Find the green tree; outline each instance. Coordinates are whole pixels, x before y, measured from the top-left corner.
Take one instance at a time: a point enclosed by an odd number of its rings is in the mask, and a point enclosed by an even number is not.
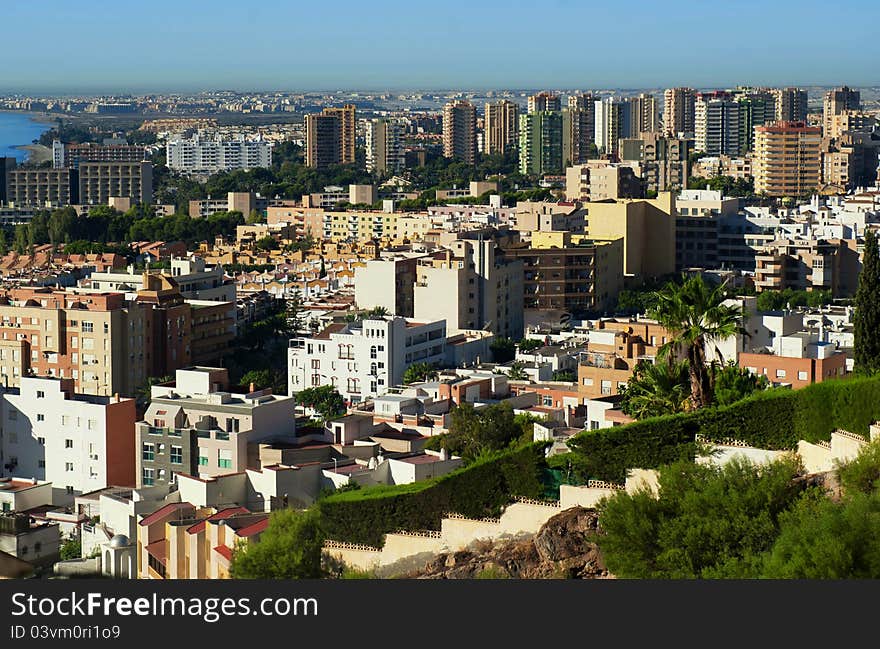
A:
[[[529,380],[529,376],[525,370],[525,363],[517,361],[512,364],[509,371],[507,375],[510,380],[515,380],[520,381],[525,380]]]
[[[257,542],[239,546],[234,549],[230,570],[231,577],[237,579],[313,579],[325,576],[321,563],[322,547],[325,539],[319,512],[314,509],[299,511],[288,509],[271,513],[269,524]]]
[[[8,252],[8,245],[6,236],[6,232],[4,228],[0,228],[0,256],[5,256]]]
[[[321,256],[320,261],[319,278],[323,278],[326,277],[327,273],[325,265],[325,261],[323,256]]]
[[[840,483],[845,493],[849,495],[859,493],[871,495],[877,493],[880,482],[880,439],[871,442],[861,449],[856,457],[846,462],[837,463],[836,469]]]
[[[854,304],[854,370],[864,373],[874,373],[880,370],[880,258],[877,239],[873,231],[869,230],[865,235],[863,259]]]
[[[515,342],[505,337],[495,337],[490,345],[490,349],[493,355],[494,362],[499,363],[505,363],[514,359],[516,350]]]
[[[736,458],[722,467],[682,461],[659,469],[659,499],[646,489],[632,493],[622,492],[600,503],[600,522],[605,535],[597,538],[608,569],[617,576],[627,578],[751,578],[760,576],[764,553],[771,548],[779,533],[780,515],[795,505],[804,486],[794,479],[799,473],[799,465],[793,458],[758,466]]]
[[[554,370],[552,374],[552,381],[575,382],[577,379],[576,371],[572,369],[563,369],[559,370]]]
[[[279,244],[277,240],[273,237],[271,235],[267,235],[255,241],[254,246],[255,250],[266,251],[276,250],[279,248]]]
[[[713,287],[706,284],[701,275],[695,275],[682,281],[681,285],[670,282],[657,294],[657,302],[650,314],[673,335],[673,339],[664,349],[665,354],[674,354],[683,349],[688,362],[692,407],[698,408],[711,404],[713,399],[712,375],[706,363],[706,347],[742,332],[741,321],[743,314],[741,307],[722,304],[726,298],[726,285],[722,283]]]
[[[365,317],[370,318],[378,318],[385,317],[389,315],[388,309],[383,306],[375,306],[365,313]]]
[[[302,314],[302,295],[301,291],[298,287],[294,287],[290,296],[286,298],[285,303],[286,308],[285,312],[285,316],[287,320],[287,329],[291,334],[295,334],[303,328]]]
[[[266,219],[262,212],[255,209],[251,211],[246,220],[246,224],[254,224],[265,223]]]
[[[345,414],[346,408],[344,399],[334,387],[329,384],[305,389],[295,394],[296,399],[299,404],[312,409],[316,412],[323,421],[327,421],[334,418]]]
[[[793,510],[780,515],[780,533],[773,546],[764,559],[763,577],[777,579],[877,579],[880,575],[880,496],[858,493],[837,503],[816,493],[801,499]]]
[[[770,383],[766,376],[754,374],[743,368],[738,367],[732,359],[723,367],[714,366],[714,401],[716,405],[723,406],[732,404],[749,396],[755,392],[770,388]]]
[[[686,361],[661,360],[656,363],[641,361],[637,364],[625,387],[620,390],[622,397],[620,405],[622,411],[633,418],[638,419],[677,413],[687,410],[689,398],[689,378],[688,365]]]
[[[513,410],[509,404],[498,403],[476,409],[471,403],[463,403],[453,409],[450,415],[449,433],[443,438],[443,445],[451,452],[468,460],[473,460],[483,452],[504,449],[522,435],[522,429],[515,421]]]
[[[243,375],[239,381],[240,386],[249,387],[252,383],[256,389],[259,390],[267,388],[271,388],[274,394],[282,394],[286,392],[287,386],[287,378],[286,373],[274,368],[262,368],[250,370]]]
[[[527,353],[541,348],[545,346],[544,341],[537,339],[523,338],[517,343],[520,352]]]
[[[79,559],[81,556],[81,543],[79,539],[71,537],[61,545],[60,552],[60,559],[63,561],[73,559]]]
[[[405,371],[402,379],[404,384],[408,384],[435,379],[438,374],[437,369],[434,364],[426,362],[417,362],[410,365]]]

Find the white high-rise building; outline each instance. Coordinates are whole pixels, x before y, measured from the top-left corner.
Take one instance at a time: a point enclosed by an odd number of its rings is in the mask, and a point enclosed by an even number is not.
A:
[[[607,153],[617,153],[620,139],[630,137],[632,132],[632,106],[629,101],[619,98],[610,97],[595,102],[595,142],[597,147]]]
[[[373,119],[366,122],[366,168],[368,172],[391,173],[396,173],[404,168],[404,152],[401,142],[403,127],[399,122],[388,119]]]
[[[240,138],[232,140],[207,139],[197,136],[190,140],[178,139],[170,140],[167,144],[166,163],[168,168],[186,173],[212,173],[237,169],[247,169],[271,166],[273,142]]]

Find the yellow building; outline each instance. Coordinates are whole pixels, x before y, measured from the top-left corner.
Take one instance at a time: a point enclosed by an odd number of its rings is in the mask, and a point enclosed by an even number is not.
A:
[[[595,240],[608,240],[623,239],[623,272],[625,277],[644,278],[662,276],[675,271],[675,195],[671,192],[662,192],[654,199],[621,199],[586,203],[587,213],[585,231],[587,238]]]
[[[764,193],[770,196],[786,196],[795,197],[810,193],[818,187],[820,179],[820,160],[821,128],[807,126],[805,122],[778,122],[768,125],[755,127],[755,151],[753,163],[756,193]]]
[[[139,521],[137,533],[138,579],[228,579],[233,550],[238,546],[256,540],[268,526],[269,515],[265,513],[252,513],[244,507],[230,507],[219,510],[212,508],[197,508],[189,503],[173,503],[163,507]]]

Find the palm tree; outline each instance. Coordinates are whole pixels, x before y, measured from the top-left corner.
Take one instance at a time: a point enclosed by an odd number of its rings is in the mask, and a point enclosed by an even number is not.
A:
[[[706,363],[706,345],[714,344],[739,333],[746,334],[740,323],[744,313],[740,307],[722,304],[726,298],[726,282],[714,287],[707,285],[701,276],[697,275],[690,278],[683,278],[681,285],[670,282],[657,293],[657,302],[649,314],[670,332],[673,338],[661,351],[671,358],[683,352],[688,362],[692,407],[698,408],[708,405],[713,401],[712,373]]]
[[[626,414],[637,419],[682,412],[688,409],[689,401],[689,374],[687,362],[669,359],[654,363],[643,361],[638,363],[626,385],[622,390],[621,410]]]
[[[511,367],[507,377],[511,380],[528,380],[529,376],[525,370],[525,365],[521,362],[514,362]]]

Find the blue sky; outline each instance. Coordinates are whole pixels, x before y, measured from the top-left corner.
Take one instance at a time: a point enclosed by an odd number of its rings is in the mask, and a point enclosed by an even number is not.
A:
[[[684,85],[703,87],[741,84],[782,85],[880,85],[880,42],[876,30],[877,1],[853,0],[836,3],[814,0],[647,1],[591,0],[444,0],[440,2],[406,1],[154,0],[144,3],[125,0],[1,0],[0,11],[0,92],[138,92],[154,90],[261,89],[536,88],[644,88]]]

